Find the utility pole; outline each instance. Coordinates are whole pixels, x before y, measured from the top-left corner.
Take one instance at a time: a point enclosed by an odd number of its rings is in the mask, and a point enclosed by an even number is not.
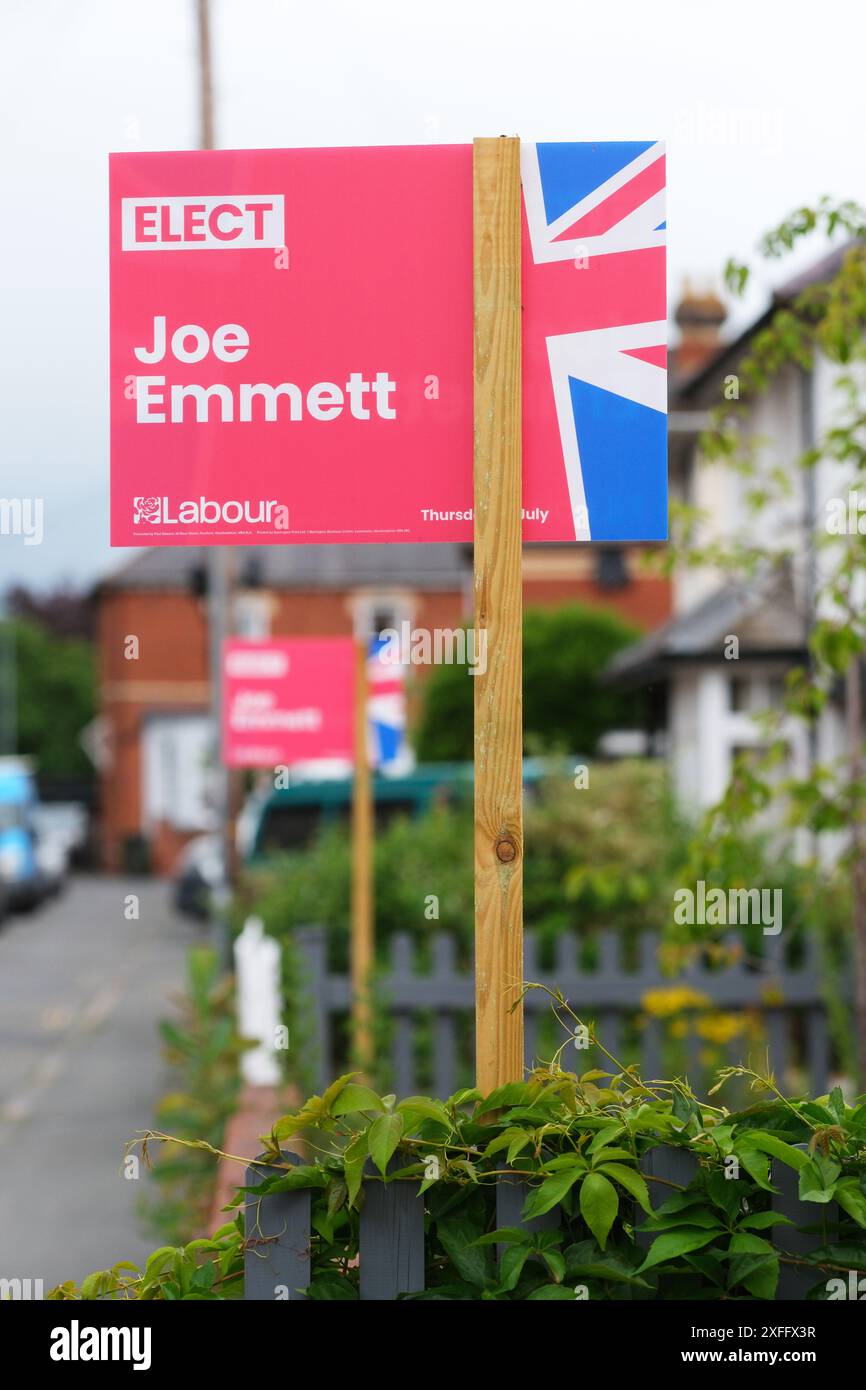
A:
[[[226,967],[231,965],[228,912],[231,891],[233,859],[230,772],[223,764],[221,751],[222,707],[222,653],[225,640],[231,633],[231,554],[226,546],[207,547],[207,595],[210,698],[214,760],[212,786],[220,848],[221,881],[215,904],[217,945]],[[196,0],[198,49],[200,146],[204,149],[214,149],[215,133],[210,15],[209,0]]]

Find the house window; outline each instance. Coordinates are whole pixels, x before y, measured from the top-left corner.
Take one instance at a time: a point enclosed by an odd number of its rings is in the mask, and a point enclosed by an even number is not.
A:
[[[629,579],[624,550],[618,547],[610,547],[600,550],[597,555],[596,570],[596,583],[603,588],[616,588],[625,586],[629,583]]]
[[[740,677],[732,677],[729,682],[729,698],[731,711],[741,713],[749,712],[751,705],[752,682],[748,679]]]
[[[350,601],[350,608],[356,637],[368,637],[379,634],[385,629],[400,631],[401,625],[404,621],[412,621],[414,604],[411,594],[400,592],[382,592],[355,594]]]

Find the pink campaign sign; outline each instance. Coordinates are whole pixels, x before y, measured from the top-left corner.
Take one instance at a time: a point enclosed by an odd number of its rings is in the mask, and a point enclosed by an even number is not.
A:
[[[349,638],[293,638],[258,641],[231,639],[225,643],[223,661],[223,760],[229,767],[273,767],[320,759],[353,760],[353,733],[354,643]]]
[[[126,154],[111,156],[111,541],[115,545],[469,541],[472,537],[472,148],[444,146]],[[523,144],[524,539],[538,541],[661,539],[666,533],[666,442],[664,153],[658,142]]]

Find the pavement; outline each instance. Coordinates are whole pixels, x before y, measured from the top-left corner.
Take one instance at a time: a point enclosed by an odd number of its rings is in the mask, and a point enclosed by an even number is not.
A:
[[[141,1219],[142,1191],[148,1181],[145,1170],[138,1179],[123,1176],[124,1145],[136,1132],[152,1125],[155,1105],[170,1083],[157,1036],[157,1021],[172,1014],[172,998],[183,988],[185,951],[203,938],[201,927],[172,911],[168,885],[151,879],[75,877],[63,895],[28,915],[12,915],[0,924],[0,1278],[43,1279],[45,1289],[127,1258],[139,1263],[159,1242]],[[138,896],[138,919],[129,917],[129,895]]]

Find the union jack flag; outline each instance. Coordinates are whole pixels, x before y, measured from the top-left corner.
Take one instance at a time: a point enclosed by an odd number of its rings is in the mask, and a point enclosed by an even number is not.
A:
[[[666,234],[664,146],[659,142],[522,143],[524,307],[525,450],[534,492],[524,494],[525,539],[546,539],[533,525],[534,496],[551,495],[559,514],[570,509],[576,540],[656,540],[667,538],[667,426],[665,245]],[[542,391],[553,395],[556,413],[531,407]]]
[[[405,770],[406,761],[410,756],[406,741],[406,716],[405,669],[401,665],[386,663],[381,659],[382,650],[388,646],[388,640],[377,635],[369,639],[367,666],[368,694],[367,719],[369,761],[373,768],[387,768],[393,771]]]

